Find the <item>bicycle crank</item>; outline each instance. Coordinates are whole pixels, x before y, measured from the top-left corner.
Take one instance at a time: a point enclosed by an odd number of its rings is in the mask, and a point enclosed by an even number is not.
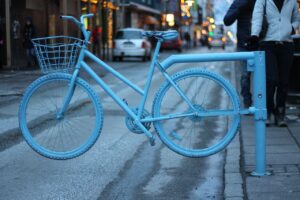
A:
[[[141,134],[144,133],[136,123],[134,119],[130,116],[128,114],[125,118],[125,123],[128,129],[132,132],[137,134]],[[143,119],[150,115],[150,113],[146,110],[144,109],[141,116],[141,119]],[[143,123],[142,123],[144,127],[148,130],[150,130],[151,126],[151,122],[145,122]],[[133,113],[137,115],[138,113],[138,108],[132,108]]]

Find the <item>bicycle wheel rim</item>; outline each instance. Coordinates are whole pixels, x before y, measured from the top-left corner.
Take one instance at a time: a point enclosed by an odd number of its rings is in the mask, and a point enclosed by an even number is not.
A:
[[[65,74],[51,74],[38,79],[26,92],[20,108],[20,126],[26,142],[36,151],[42,155],[54,159],[67,159],[76,157],[87,151],[94,143],[97,139],[100,133],[102,125],[102,111],[100,102],[98,98],[83,80],[79,79],[74,83],[76,85],[73,96],[71,100],[70,105],[64,115],[63,119],[57,119],[57,114],[65,97],[67,88],[72,76]],[[82,126],[88,123],[91,126]],[[36,109],[37,113],[33,112]]]
[[[234,137],[239,126],[240,121],[240,117],[238,113],[239,107],[239,103],[237,95],[235,91],[229,83],[223,78],[216,74],[202,70],[197,70],[193,69],[177,73],[172,78],[176,84],[186,93],[188,98],[191,99],[193,105],[199,111],[208,113],[214,111],[222,111],[226,110],[227,114],[223,116],[211,116],[209,117],[192,115],[168,120],[156,121],[154,125],[162,141],[172,150],[182,155],[190,157],[199,157],[212,155],[226,147]],[[154,117],[164,116],[177,113],[189,113],[191,108],[178,94],[168,81],[161,88],[157,94],[153,108]],[[190,94],[191,91],[199,91],[194,93]]]

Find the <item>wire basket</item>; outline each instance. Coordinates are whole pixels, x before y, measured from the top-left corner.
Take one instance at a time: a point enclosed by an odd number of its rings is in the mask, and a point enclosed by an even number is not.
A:
[[[80,50],[84,43],[84,41],[80,39],[72,37],[66,36],[52,36],[54,37],[49,37],[32,39],[35,51],[42,73],[46,74],[56,72],[62,72],[71,73],[74,69],[78,58],[78,54]]]

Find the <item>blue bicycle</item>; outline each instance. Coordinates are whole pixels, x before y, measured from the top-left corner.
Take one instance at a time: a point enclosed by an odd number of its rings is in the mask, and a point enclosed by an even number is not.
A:
[[[169,75],[163,62],[157,61],[161,42],[177,37],[178,33],[174,31],[143,32],[145,37],[153,37],[157,39],[157,44],[153,56],[144,89],[137,86],[87,50],[90,32],[85,29],[83,23],[85,19],[94,16],[91,14],[80,16],[80,21],[71,16],[62,16],[62,19],[71,20],[80,28],[84,36],[83,40],[71,37],[60,36],[32,39],[42,72],[46,74],[34,81],[27,89],[20,104],[19,113],[19,126],[26,141],[33,150],[46,157],[53,159],[69,159],[79,156],[91,148],[98,138],[101,132],[103,121],[103,111],[99,97],[89,84],[79,76],[79,71],[83,68],[126,113],[125,122],[129,130],[138,134],[144,134],[150,139],[150,144],[154,145],[155,139],[151,128],[152,124],[163,143],[172,150],[184,156],[191,157],[199,157],[211,155],[223,149],[235,136],[240,122],[239,99],[234,87],[220,75],[201,69],[188,69]],[[135,107],[131,107],[110,88],[85,62],[85,58],[89,58],[137,92],[141,97],[139,105]],[[166,79],[157,92],[153,102],[152,112],[146,111],[145,106],[155,68],[157,68]],[[207,131],[208,127],[211,131]]]

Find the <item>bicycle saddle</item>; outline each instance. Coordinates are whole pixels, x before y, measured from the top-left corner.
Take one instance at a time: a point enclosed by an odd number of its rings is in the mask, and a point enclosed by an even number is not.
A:
[[[178,36],[178,32],[175,30],[171,30],[167,31],[147,31],[143,32],[143,35],[147,37],[154,37],[159,40],[163,40],[164,41],[173,39],[177,37]]]

